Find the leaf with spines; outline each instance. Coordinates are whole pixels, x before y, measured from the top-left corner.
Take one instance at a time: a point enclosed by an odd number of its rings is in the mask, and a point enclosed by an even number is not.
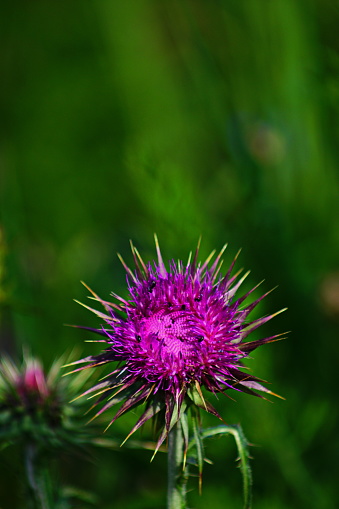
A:
[[[188,452],[190,454],[196,455],[199,469],[199,477],[202,464],[201,454],[203,454],[203,441],[214,436],[232,434],[235,440],[238,452],[239,465],[243,480],[244,509],[251,509],[252,499],[252,474],[250,464],[249,443],[244,435],[244,434],[240,425],[220,425],[215,427],[199,430],[195,427],[193,438],[189,441]],[[202,459],[206,462],[206,457]],[[199,431],[199,437],[197,434]]]

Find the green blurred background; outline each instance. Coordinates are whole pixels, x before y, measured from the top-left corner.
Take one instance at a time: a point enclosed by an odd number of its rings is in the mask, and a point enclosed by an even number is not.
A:
[[[0,121],[1,304],[1,349],[17,356],[25,344],[48,365],[57,356],[77,345],[86,356],[94,351],[85,334],[63,326],[64,322],[97,326],[96,319],[71,300],[85,300],[86,291],[78,282],[84,280],[106,299],[111,291],[126,295],[124,273],[116,256],[117,250],[131,263],[128,241],[131,237],[146,260],[154,257],[153,232],[157,232],[165,259],[186,257],[202,234],[202,256],[228,242],[230,247],[225,257],[228,264],[240,246],[243,250],[238,265],[252,270],[249,286],[265,278],[264,290],[279,285],[257,312],[265,315],[288,305],[289,310],[265,326],[264,335],[291,330],[288,340],[258,350],[248,362],[255,374],[272,382],[272,389],[287,398],[273,404],[243,395],[235,395],[237,403],[222,397],[216,404],[228,423],[240,422],[253,447],[254,509],[338,508],[338,479],[337,386],[339,330],[339,183],[339,39],[338,35],[339,3],[332,0],[167,0],[43,2],[12,1],[0,3],[1,74]],[[100,509],[141,509],[165,507],[166,459],[160,453],[150,465],[150,453],[123,449],[119,451],[96,451],[90,461],[81,458],[62,457],[62,481],[96,493]],[[241,508],[241,478],[235,466],[236,451],[230,437],[211,441],[207,453],[215,465],[205,467],[203,493],[199,498],[197,480],[191,480],[190,506],[197,508]],[[21,508],[19,471],[15,454],[8,452],[0,465],[0,508]],[[117,422],[108,433],[122,439],[136,414]],[[205,426],[218,423],[204,416]],[[149,439],[152,433],[146,428],[142,437]]]

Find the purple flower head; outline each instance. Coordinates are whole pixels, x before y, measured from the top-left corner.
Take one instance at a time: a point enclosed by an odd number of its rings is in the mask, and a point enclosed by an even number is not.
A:
[[[29,409],[30,411],[34,408],[41,409],[49,405],[49,399],[53,392],[49,385],[48,381],[41,364],[37,359],[25,354],[23,365],[21,369],[8,358],[4,356],[1,361],[0,366],[0,394],[1,408],[6,406],[19,409]]]
[[[86,408],[83,400],[79,400],[80,396],[88,386],[90,371],[82,372],[73,377],[71,381],[63,376],[62,364],[74,358],[65,355],[56,359],[47,371],[39,360],[24,349],[22,363],[15,362],[5,354],[0,361],[0,445],[19,443],[37,443],[43,448],[50,449],[56,447],[61,447],[65,450],[70,447],[88,443],[97,443],[97,432],[94,426],[90,428],[86,424],[86,419],[84,415]],[[99,445],[104,443],[101,439]]]
[[[19,374],[16,381],[17,391],[23,402],[31,400],[35,400],[36,404],[43,404],[50,395],[50,389],[48,388],[46,376],[39,361],[30,357],[27,361],[24,372]]]
[[[77,361],[86,365],[77,369],[107,364],[118,363],[104,380],[85,393],[97,392],[100,396],[98,402],[107,401],[96,415],[119,403],[123,403],[111,423],[131,408],[146,402],[146,408],[129,435],[158,413],[164,413],[164,426],[157,445],[157,449],[180,417],[189,407],[200,407],[221,418],[216,410],[204,399],[202,387],[213,393],[223,392],[229,388],[255,395],[260,391],[272,394],[256,377],[242,371],[244,358],[258,346],[276,340],[278,335],[246,343],[249,334],[277,314],[250,321],[247,316],[267,294],[263,295],[249,305],[243,305],[244,301],[257,287],[236,299],[236,292],[248,274],[239,279],[239,273],[231,276],[236,258],[224,276],[220,275],[224,247],[213,262],[214,251],[203,264],[198,263],[198,246],[193,260],[189,259],[188,264],[170,262],[168,271],[163,262],[158,243],[156,238],[157,262],[146,265],[133,244],[132,249],[135,265],[135,273],[121,260],[127,273],[129,296],[127,300],[113,293],[116,302],[112,303],[103,300],[90,290],[94,299],[103,304],[106,314],[85,306],[106,322],[100,329],[82,328],[96,332],[103,337],[107,347],[103,353]]]

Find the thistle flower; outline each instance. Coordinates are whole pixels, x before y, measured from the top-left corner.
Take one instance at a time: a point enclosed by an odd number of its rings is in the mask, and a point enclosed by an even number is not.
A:
[[[162,413],[163,428],[157,444],[156,451],[172,428],[188,408],[200,407],[222,419],[220,415],[203,396],[202,387],[215,394],[231,389],[254,395],[260,395],[256,391],[272,394],[258,378],[242,371],[244,358],[258,346],[276,340],[280,335],[268,337],[250,342],[245,341],[249,334],[277,314],[248,321],[248,315],[269,292],[247,305],[242,306],[246,298],[256,289],[258,285],[239,298],[234,297],[248,273],[239,279],[240,272],[231,276],[236,257],[225,276],[220,275],[224,246],[213,262],[214,251],[203,264],[198,263],[199,244],[193,260],[190,256],[187,264],[170,262],[168,271],[163,261],[158,242],[156,237],[157,261],[146,265],[135,247],[131,244],[136,271],[131,270],[120,257],[127,274],[129,298],[125,299],[112,292],[115,302],[107,302],[87,287],[93,298],[103,305],[105,313],[84,305],[105,322],[101,328],[79,327],[95,332],[105,339],[97,340],[107,344],[107,348],[100,354],[88,357],[76,362],[85,365],[73,371],[108,364],[114,369],[103,380],[83,394],[97,393],[99,403],[106,401],[96,416],[117,404],[122,403],[110,424],[130,409],[145,403],[145,410],[129,434],[127,438],[148,420]]]
[[[83,444],[92,441],[92,434],[85,428],[84,411],[84,405],[77,403],[70,404],[70,400],[78,396],[85,389],[89,373],[80,373],[70,381],[63,378],[61,368],[65,361],[64,356],[54,362],[48,373],[45,372],[39,360],[24,352],[24,358],[21,366],[14,363],[9,357],[3,356],[0,365],[0,441],[7,445],[15,441],[39,443],[42,447],[59,446],[67,444]]]

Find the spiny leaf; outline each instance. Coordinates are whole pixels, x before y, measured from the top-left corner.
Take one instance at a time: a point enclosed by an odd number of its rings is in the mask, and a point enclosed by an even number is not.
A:
[[[200,431],[202,440],[218,435],[232,434],[234,437],[238,451],[240,464],[239,465],[242,474],[243,480],[244,504],[244,509],[251,509],[252,497],[252,475],[251,468],[249,463],[250,457],[248,446],[249,444],[244,434],[240,425],[222,425],[215,427],[206,429]],[[190,448],[194,445],[192,439],[188,447]]]
[[[202,488],[202,476],[204,457],[203,437],[202,436],[197,412],[192,408],[192,419],[193,433],[193,437],[195,444],[198,465],[199,475],[199,491],[201,495]]]
[[[185,470],[186,465],[187,453],[189,441],[189,432],[188,417],[186,412],[181,414],[180,421],[182,429],[184,445],[183,470]]]

